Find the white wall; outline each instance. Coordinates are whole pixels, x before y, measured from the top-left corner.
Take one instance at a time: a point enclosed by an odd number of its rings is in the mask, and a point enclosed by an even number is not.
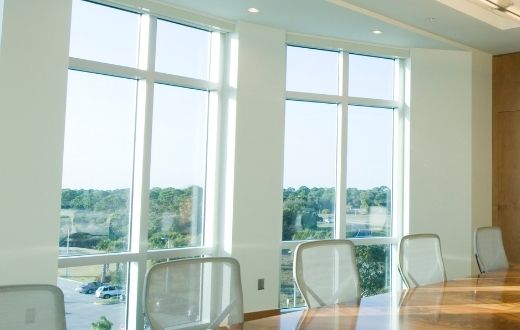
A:
[[[280,267],[282,220],[282,206],[283,144],[285,92],[285,31],[246,23],[240,21],[237,25],[238,45],[238,63],[236,105],[234,116],[235,129],[233,158],[234,163],[232,194],[228,197],[232,210],[228,210],[233,225],[232,232],[229,236],[232,255],[240,261],[244,294],[244,308],[246,312],[278,308],[279,272]],[[257,281],[261,278],[265,279],[265,290],[257,291]]]
[[[490,186],[487,182],[491,176],[490,166],[473,163],[492,154],[488,143],[477,155],[473,154],[473,141],[474,125],[478,125],[484,135],[480,140],[486,138],[490,132],[491,122],[484,122],[488,118],[481,114],[491,110],[485,106],[489,103],[487,92],[481,95],[483,104],[479,109],[478,116],[473,116],[473,95],[489,84],[485,76],[472,78],[472,56],[471,52],[415,49],[411,53],[410,142],[410,178],[409,225],[410,233],[433,232],[441,237],[446,269],[449,278],[470,275],[472,265],[472,252],[471,248],[473,221],[473,204],[479,202],[486,204],[489,212],[491,203]],[[480,181],[472,183],[474,170],[487,177],[480,193],[473,195],[473,186],[480,187]]]
[[[1,47],[2,33],[3,17],[4,0],[0,0],[0,45]]]
[[[70,9],[70,0],[35,1],[5,0],[3,11],[3,25],[0,52],[0,148],[1,152],[0,171],[0,258],[2,265],[0,284],[21,283],[55,283],[57,274],[57,250],[60,198],[62,152],[64,128]]]

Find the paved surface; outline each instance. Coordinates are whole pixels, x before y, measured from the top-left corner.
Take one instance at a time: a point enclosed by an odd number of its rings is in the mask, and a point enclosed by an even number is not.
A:
[[[63,278],[59,278],[57,283],[64,293],[67,327],[68,330],[91,330],[91,323],[100,319],[101,316],[104,316],[113,323],[112,329],[117,330],[124,329],[125,321],[125,303],[119,303],[107,305],[98,304],[102,299],[96,298],[94,294],[82,294],[74,291],[81,283]]]

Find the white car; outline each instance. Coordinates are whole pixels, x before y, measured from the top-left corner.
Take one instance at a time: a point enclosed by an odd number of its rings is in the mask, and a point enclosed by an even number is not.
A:
[[[115,285],[104,285],[106,286],[102,286],[97,289],[95,295],[97,298],[101,298],[105,299],[116,296],[120,296],[124,293],[124,289],[122,287]]]

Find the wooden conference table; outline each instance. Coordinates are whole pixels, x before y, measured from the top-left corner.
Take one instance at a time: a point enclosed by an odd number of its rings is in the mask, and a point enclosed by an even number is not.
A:
[[[302,310],[247,322],[230,327],[234,329],[252,330],[263,329],[375,329],[379,330],[438,329],[495,329],[499,330],[520,329],[520,267],[513,267],[506,271],[494,272],[433,285],[410,289],[394,294],[384,294],[361,299],[360,306],[353,304]]]

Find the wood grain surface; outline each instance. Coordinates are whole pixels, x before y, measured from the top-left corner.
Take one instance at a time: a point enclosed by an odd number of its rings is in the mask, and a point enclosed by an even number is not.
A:
[[[247,322],[232,326],[231,329],[249,330],[264,329],[376,329],[380,330],[437,329],[484,329],[499,330],[520,329],[520,267],[515,266],[506,271],[495,272],[433,285],[415,288],[392,294],[388,293],[371,297],[363,298],[359,305],[355,303],[328,307],[302,310]]]

